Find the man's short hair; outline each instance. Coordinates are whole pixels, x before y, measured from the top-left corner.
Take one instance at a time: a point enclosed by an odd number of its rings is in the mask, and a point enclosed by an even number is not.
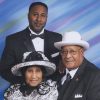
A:
[[[30,5],[29,10],[30,13],[31,8],[35,6],[40,5],[45,7],[48,13],[48,7],[45,3],[39,2],[34,2]]]

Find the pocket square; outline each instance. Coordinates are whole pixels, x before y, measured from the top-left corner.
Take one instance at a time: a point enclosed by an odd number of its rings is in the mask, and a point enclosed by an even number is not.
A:
[[[75,98],[82,98],[84,96],[81,94],[75,94]]]
[[[59,54],[59,52],[52,54],[51,55],[52,58],[58,56]]]

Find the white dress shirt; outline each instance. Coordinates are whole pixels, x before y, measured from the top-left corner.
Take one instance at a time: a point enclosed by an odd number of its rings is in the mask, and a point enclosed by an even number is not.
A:
[[[66,70],[66,74],[62,77],[61,82],[62,86],[63,85],[67,77],[68,72],[71,76],[71,80],[73,78],[75,74],[78,69],[77,67],[76,69],[74,69],[70,71],[67,69]]]
[[[32,42],[36,51],[40,51],[44,52],[44,39],[40,38],[41,37],[37,37],[33,39],[32,38]],[[29,29],[31,33],[32,34],[39,35],[44,33],[44,29],[38,34],[37,34],[30,29],[30,26]]]

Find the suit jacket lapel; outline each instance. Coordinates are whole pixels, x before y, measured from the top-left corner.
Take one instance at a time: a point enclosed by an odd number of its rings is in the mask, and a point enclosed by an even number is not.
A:
[[[48,40],[49,39],[48,34],[46,30],[44,30],[44,53],[48,58],[48,47],[49,46],[48,43],[49,45]]]
[[[73,95],[73,92],[77,86],[80,80],[81,79],[77,76],[78,77],[73,78],[70,83],[67,87],[64,88],[67,90],[64,91],[65,93],[63,97],[63,100],[69,99],[71,95],[72,93]]]
[[[64,95],[62,100],[65,100],[70,98],[71,94],[73,94],[73,92],[77,87],[79,83],[84,75],[82,74],[84,74],[85,66],[86,64],[84,60],[81,66],[81,68],[80,66],[74,77],[71,81],[69,86],[67,88]]]
[[[30,32],[28,28],[27,28],[25,32],[23,37],[24,39],[24,44],[28,51],[35,51],[35,49],[30,37]]]

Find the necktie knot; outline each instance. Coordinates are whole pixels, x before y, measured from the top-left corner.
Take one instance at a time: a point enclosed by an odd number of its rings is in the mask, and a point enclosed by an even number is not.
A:
[[[59,92],[62,88],[62,85],[64,89],[66,85],[67,86],[70,82],[71,81],[71,77],[70,73],[67,73],[67,76],[65,73],[66,76],[64,80],[62,79],[58,84],[58,90]],[[64,77],[63,76],[63,78],[64,78]]]
[[[71,80],[71,76],[68,72],[66,78],[69,82]]]
[[[31,39],[33,39],[39,37],[43,39],[44,39],[44,34],[37,35],[33,34],[31,34]]]
[[[62,77],[61,80],[61,82],[62,86],[65,82],[65,81],[69,82],[71,80],[71,76],[70,73],[66,73],[68,74],[64,73],[61,77]]]

